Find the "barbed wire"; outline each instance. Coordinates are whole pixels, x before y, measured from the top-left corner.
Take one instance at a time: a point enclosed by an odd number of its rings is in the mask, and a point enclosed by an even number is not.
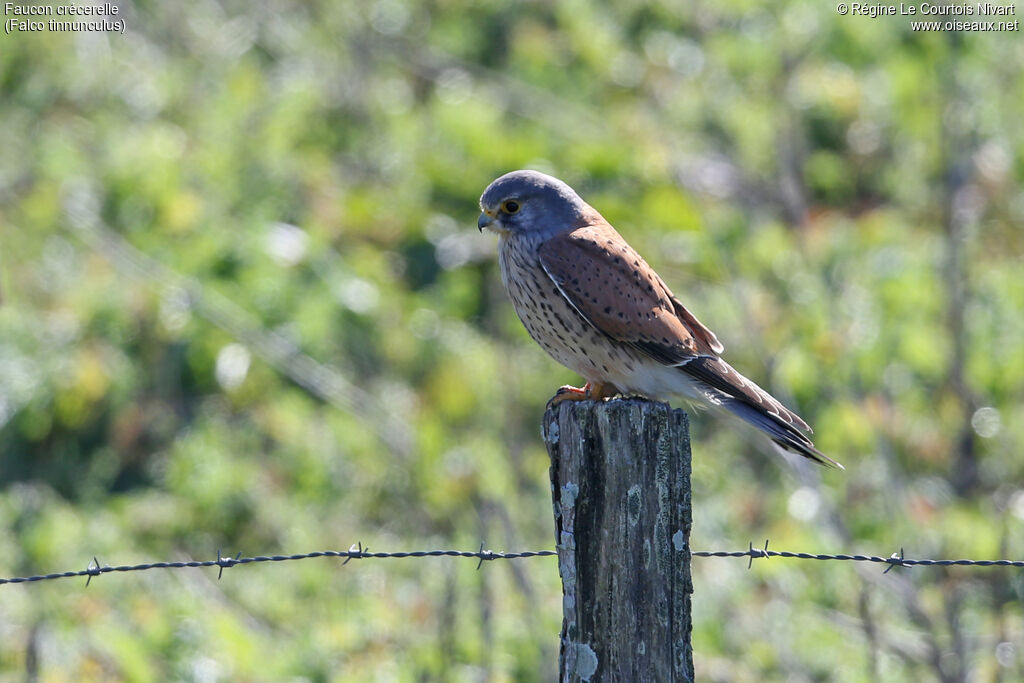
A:
[[[510,552],[496,552],[482,547],[476,551],[448,550],[439,549],[416,551],[374,552],[358,542],[345,551],[318,551],[298,554],[243,557],[239,554],[225,557],[218,551],[216,560],[160,562],[113,566],[102,565],[95,556],[85,569],[22,577],[0,578],[0,585],[30,583],[64,578],[87,577],[86,586],[97,576],[108,573],[142,571],[154,569],[169,569],[219,567],[218,579],[222,577],[224,569],[247,564],[293,561],[324,557],[345,559],[343,565],[352,560],[401,558],[454,557],[478,559],[478,571],[485,562],[557,555],[555,550],[545,550]],[[884,574],[894,567],[938,566],[1013,567],[1024,568],[1024,561],[1016,560],[928,559],[905,558],[903,548],[887,557],[869,555],[823,554],[769,550],[767,539],[763,548],[755,548],[751,542],[746,550],[732,551],[692,551],[690,556],[709,558],[749,558],[748,569],[752,567],[753,559],[767,559],[774,557],[807,560],[867,562],[887,565]]]
[[[899,553],[893,553],[888,557],[854,554],[817,554],[798,552],[768,550],[769,541],[766,540],[763,548],[754,548],[751,542],[747,550],[737,551],[693,551],[691,555],[697,557],[749,557],[748,569],[752,566],[753,560],[760,558],[768,559],[772,557],[828,561],[845,561],[879,563],[888,565],[883,573],[888,573],[893,567],[936,566],[975,566],[982,567],[1003,566],[1024,568],[1024,561],[1017,560],[919,559],[906,558],[902,546]]]
[[[345,551],[318,551],[300,554],[241,557],[241,552],[233,557],[224,557],[218,549],[218,559],[202,561],[155,562],[132,565],[103,566],[95,556],[85,570],[62,572],[24,577],[0,578],[0,584],[26,583],[65,578],[87,576],[87,586],[93,577],[106,573],[142,571],[153,569],[178,569],[182,568],[219,567],[218,580],[223,575],[223,569],[245,564],[293,561],[324,557],[345,558],[343,565],[354,559],[407,558],[439,557],[444,556],[474,558],[479,559],[477,570],[486,561],[557,555],[556,551],[548,550],[512,552],[496,552],[482,548],[477,551],[440,550],[382,552],[373,552],[358,542]]]

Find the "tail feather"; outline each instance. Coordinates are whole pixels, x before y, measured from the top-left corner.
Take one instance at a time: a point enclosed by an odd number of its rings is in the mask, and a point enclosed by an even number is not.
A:
[[[829,457],[816,448],[810,439],[787,424],[781,422],[771,414],[758,410],[746,403],[709,389],[708,399],[768,436],[773,443],[785,450],[802,456],[824,466],[845,469],[842,464]],[[711,392],[719,394],[713,398],[710,396]]]
[[[794,452],[815,462],[824,466],[844,470],[846,469],[842,464],[826,455],[819,450],[809,441],[805,444],[794,444],[790,442],[772,439],[773,443],[790,452]]]
[[[797,415],[783,406],[779,401],[717,357],[699,356],[678,367],[697,381],[707,402],[725,409],[769,437],[773,443],[786,450],[800,455],[825,466],[845,469],[840,463],[830,458],[816,448],[811,440],[800,430],[811,431],[808,425]]]

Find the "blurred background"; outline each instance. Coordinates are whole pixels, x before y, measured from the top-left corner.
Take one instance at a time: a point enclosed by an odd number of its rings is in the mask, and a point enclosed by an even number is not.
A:
[[[84,568],[94,556],[106,564],[345,549],[357,541],[379,551],[449,548],[516,551],[554,547],[546,455],[539,433],[542,408],[557,385],[579,381],[530,342],[501,289],[493,237],[476,232],[477,198],[494,176],[527,166],[563,177],[616,226],[726,345],[728,360],[808,418],[821,449],[847,466],[847,472],[799,472],[768,458],[705,415],[693,416],[694,549],[739,550],[768,538],[778,550],[981,559],[1024,559],[1024,230],[1023,44],[1018,33],[915,33],[906,18],[839,16],[829,3],[735,1],[679,7],[670,2],[190,1],[121,3],[127,33],[14,33],[0,38],[0,577]],[[561,610],[557,564],[551,557],[497,562],[435,558],[249,565],[228,570],[152,571],[0,588],[0,680],[550,681],[555,677]],[[1020,680],[1024,675],[1024,575],[1002,568],[895,569],[835,563],[694,559],[694,648],[698,679],[713,681]]]

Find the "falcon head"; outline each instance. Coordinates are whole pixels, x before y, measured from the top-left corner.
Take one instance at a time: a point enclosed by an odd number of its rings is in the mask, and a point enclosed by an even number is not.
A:
[[[482,232],[484,228],[501,235],[528,235],[542,238],[562,233],[584,224],[583,217],[597,214],[570,186],[555,178],[533,170],[518,170],[506,174],[493,181],[486,189],[480,199],[481,214],[478,220],[478,228]]]

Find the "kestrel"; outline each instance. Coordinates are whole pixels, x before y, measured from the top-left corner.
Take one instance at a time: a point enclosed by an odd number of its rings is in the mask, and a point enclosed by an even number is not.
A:
[[[499,259],[502,279],[518,315],[532,338],[560,363],[580,374],[587,382],[583,388],[563,386],[551,401],[598,399],[620,394],[640,395],[663,400],[675,395],[739,418],[766,435],[774,446],[835,468],[843,466],[817,450],[806,434],[812,431],[805,421],[722,359],[723,345],[674,295],[667,285],[622,236],[566,183],[537,171],[518,170],[499,177],[487,187],[480,199],[478,227],[499,234]]]

